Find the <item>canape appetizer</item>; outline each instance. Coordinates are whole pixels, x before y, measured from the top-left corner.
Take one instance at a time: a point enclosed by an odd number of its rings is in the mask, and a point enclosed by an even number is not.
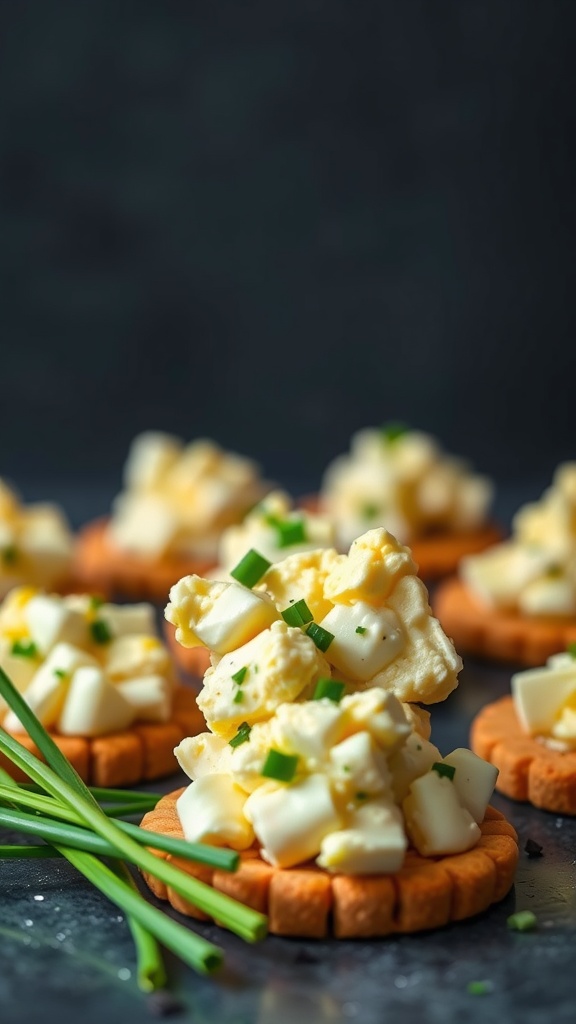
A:
[[[260,500],[270,487],[261,479],[257,465],[249,459],[224,451],[211,441],[199,440],[186,445],[182,441],[167,434],[150,432],[140,435],[133,440],[124,474],[124,490],[116,499],[111,517],[91,523],[81,531],[77,554],[77,571],[87,588],[164,601],[173,582],[185,573],[205,571],[216,563],[219,538],[226,527],[242,520],[248,509]]]
[[[512,676],[512,694],[484,707],[477,716],[472,726],[471,741],[473,748],[478,754],[499,768],[497,788],[506,795],[520,801],[528,801],[540,808],[557,813],[576,814],[576,643],[568,651],[551,656],[544,667],[528,669]]]
[[[418,706],[444,700],[457,684],[461,661],[431,611],[409,550],[380,528],[357,538],[346,556],[331,549],[295,554],[273,565],[253,549],[233,571],[231,583],[186,576],[172,587],[166,614],[182,644],[207,644],[212,656],[198,700],[209,731],[183,741],[175,751],[179,763],[192,780],[188,788],[168,796],[142,821],[145,827],[241,850],[241,867],[234,876],[199,868],[205,880],[268,914],[271,932],[317,937],[327,934],[331,918],[335,936],[371,936],[433,928],[477,913],[508,893],[518,856],[515,831],[488,805],[497,773],[494,767],[464,748],[443,756],[430,740],[429,713]],[[188,914],[198,911],[147,877],[155,892]]]
[[[319,508],[336,521],[339,546],[343,550],[364,530],[383,525],[403,542],[410,545],[422,578],[433,579],[453,571],[464,554],[481,550],[499,539],[500,533],[487,519],[493,488],[487,478],[473,473],[465,461],[445,454],[431,435],[395,424],[390,424],[379,429],[364,429],[352,437],[350,453],[337,458],[326,470],[319,497]]]
[[[510,540],[492,547],[480,554],[462,560],[459,578],[443,582],[435,596],[435,611],[459,650],[526,665],[539,666],[552,654],[564,650],[569,643],[576,642],[576,463],[565,463],[557,469],[552,484],[539,501],[522,507],[513,519],[513,534]]]
[[[103,786],[121,785],[170,774],[174,770],[172,754],[174,743],[205,725],[191,693],[178,683],[169,653],[157,635],[153,607],[147,604],[117,606],[87,595],[57,596],[26,587],[12,589],[0,607],[0,664],[42,723],[50,732],[84,779]],[[22,733],[21,742],[29,742],[21,724],[0,698],[0,724],[7,732]]]
[[[51,589],[58,589],[70,585],[73,557],[73,536],[63,514],[57,506],[45,503],[23,505],[16,494],[4,481],[0,480],[0,600],[15,586],[25,584]]]

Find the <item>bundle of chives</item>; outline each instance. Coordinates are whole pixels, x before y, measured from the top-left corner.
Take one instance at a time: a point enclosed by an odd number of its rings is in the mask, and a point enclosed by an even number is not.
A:
[[[169,884],[178,893],[247,941],[254,942],[266,935],[266,918],[178,869],[150,851],[145,844],[226,870],[234,870],[239,859],[235,853],[148,832],[126,822],[110,820],[122,813],[141,813],[150,806],[150,795],[87,787],[51,738],[4,672],[0,668],[0,694],[17,716],[47,763],[42,762],[14,737],[0,728],[0,753],[30,778],[32,783],[18,785],[0,768],[0,822],[15,830],[35,835],[49,845],[26,847],[0,846],[0,856],[64,857],[126,913],[136,946],[140,987],[148,991],[165,985],[165,974],[158,940],[198,971],[205,973],[215,970],[222,962],[222,951],[150,905],[140,894],[124,862],[129,862]],[[97,859],[103,856],[116,858],[110,866]],[[99,805],[98,800],[112,805],[107,813]],[[21,807],[27,807],[35,813],[27,814]]]

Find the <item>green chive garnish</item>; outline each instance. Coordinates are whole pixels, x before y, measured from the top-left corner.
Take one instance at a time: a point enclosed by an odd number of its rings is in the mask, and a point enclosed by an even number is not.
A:
[[[493,990],[493,985],[491,981],[470,981],[467,986],[467,992],[472,995],[485,995],[491,993]]]
[[[291,605],[281,612],[281,616],[288,625],[294,627],[301,627],[313,621],[313,616],[305,600],[301,599]]]
[[[368,795],[365,791],[360,791],[355,794],[355,796],[356,800],[361,801],[366,800]]]
[[[244,698],[244,694],[242,690],[238,689],[233,699],[233,702],[237,704],[242,702]]]
[[[31,639],[20,639],[13,641],[11,648],[11,654],[22,657],[31,658],[36,658],[38,654],[37,645]]]
[[[96,610],[102,606],[105,602],[104,598],[96,594],[90,596],[89,605],[91,609]]]
[[[568,644],[567,649],[567,653],[569,653],[573,659],[576,659],[576,642],[573,642]]]
[[[363,635],[367,632],[367,628],[362,626],[358,626],[355,630],[356,634]]]
[[[321,678],[317,682],[312,699],[316,700],[324,698],[328,698],[338,704],[341,700],[345,690],[345,683],[327,678]]]
[[[2,549],[1,556],[3,561],[5,565],[9,565],[13,564],[17,561],[18,555],[18,551],[15,545],[8,545]]]
[[[334,639],[334,635],[316,623],[312,622],[308,627],[306,631],[307,635],[312,639],[318,649],[324,653],[326,652]]]
[[[67,677],[68,673],[63,669],[56,668],[55,670],[54,668],[54,675],[58,677],[59,679],[63,680]]]
[[[262,776],[284,782],[291,782],[295,774],[298,762],[298,755],[287,755],[271,747],[268,753],[261,772]]]
[[[95,619],[90,625],[90,630],[92,638],[94,642],[103,645],[109,643],[112,639],[112,631],[106,622],[101,619]]]
[[[271,563],[254,549],[250,549],[233,570],[229,573],[236,581],[250,589],[256,585],[270,567]]]
[[[389,444],[394,442],[407,433],[409,428],[404,424],[400,422],[391,422],[386,424],[385,424],[380,428],[380,432],[384,441]]]
[[[293,520],[287,520],[280,524],[279,533],[279,547],[282,548],[292,546],[298,544],[307,542],[307,538],[304,519],[295,519]]]
[[[527,910],[514,913],[507,918],[507,925],[509,929],[522,932],[528,931],[534,929],[537,923],[537,917],[532,911]]]
[[[436,771],[439,776],[449,778],[447,779],[453,780],[455,773],[455,767],[441,762],[435,762],[432,766],[432,770]]]
[[[251,731],[251,727],[247,722],[243,722],[239,727],[235,736],[229,741],[229,745],[234,748],[249,740]]]
[[[373,503],[367,503],[362,506],[361,513],[363,518],[368,520],[373,519],[378,515],[379,511],[379,506]]]
[[[248,666],[243,666],[232,675],[232,680],[236,682],[238,685],[242,685],[245,678],[248,670]]]

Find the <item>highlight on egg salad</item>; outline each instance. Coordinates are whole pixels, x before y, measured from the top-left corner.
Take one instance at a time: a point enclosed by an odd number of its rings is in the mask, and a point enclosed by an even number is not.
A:
[[[188,444],[173,436],[159,432],[146,432],[136,437],[132,443],[124,473],[124,489],[115,500],[113,514],[107,528],[108,539],[116,547],[142,556],[155,557],[171,554],[215,561],[218,542],[223,529],[242,520],[248,510],[261,499],[270,488],[260,475],[259,468],[253,461],[222,449],[212,441],[201,439]]]
[[[0,479],[0,600],[14,587],[21,584],[28,584],[48,589],[58,586],[65,581],[71,569],[73,552],[73,537],[63,514],[55,505],[45,503],[23,504],[13,489]]]
[[[323,477],[320,496],[321,507],[337,524],[339,546],[344,549],[362,532],[374,526],[384,525],[397,537],[405,543],[434,532],[463,532],[472,531],[484,525],[493,492],[492,484],[486,477],[475,474],[464,460],[445,454],[435,439],[427,433],[407,428],[399,424],[389,424],[377,429],[365,429],[352,436],[349,454],[342,454],[330,464]]]
[[[66,736],[94,737],[125,729],[135,721],[164,722],[171,717],[174,672],[169,654],[156,633],[153,607],[147,604],[113,605],[89,595],[58,596],[27,587],[12,589],[0,607],[0,664],[44,726]],[[0,725],[12,733],[25,731],[15,715],[0,697]]]
[[[518,718],[524,731],[553,749],[567,751],[576,749],[576,644],[572,644],[567,651],[550,656],[545,666],[516,673],[511,680],[512,694]]]
[[[443,701],[456,686],[461,661],[433,614],[409,551],[384,529],[374,529],[355,540],[346,556],[333,549],[296,553],[274,564],[252,549],[233,570],[231,583],[187,575],[172,587],[166,615],[184,646],[205,645],[212,653],[198,702],[210,731],[184,740],[174,752],[192,782],[176,803],[186,838],[244,849],[258,841],[263,859],[285,868],[313,858],[328,871],[358,874],[394,872],[401,866],[410,840],[423,856],[462,852],[475,845],[497,771],[470,751],[460,748],[444,758],[430,740],[429,713],[416,704]]]
[[[515,514],[511,539],[495,546],[478,555],[465,557],[461,564],[461,575],[466,584],[481,601],[493,607],[515,610],[527,615],[576,615],[576,462],[561,464],[556,470],[551,487],[546,490],[539,501],[525,505]]]

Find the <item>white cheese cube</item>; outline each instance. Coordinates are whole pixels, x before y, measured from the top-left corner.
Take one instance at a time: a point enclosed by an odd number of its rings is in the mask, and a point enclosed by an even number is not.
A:
[[[119,637],[129,635],[144,635],[155,636],[157,631],[153,605],[143,602],[135,604],[124,605],[104,604],[98,609],[98,618],[106,622],[114,637]]]
[[[441,755],[437,747],[416,733],[412,733],[401,748],[393,753],[389,760],[389,767],[392,777],[392,787],[395,799],[400,804],[408,794],[412,782],[429,771],[434,763],[441,760]]]
[[[330,774],[338,791],[353,794],[359,792],[371,794],[379,793],[388,788],[390,783],[390,775],[385,754],[377,748],[368,732],[358,732],[332,747],[329,756],[331,769]]]
[[[511,687],[516,711],[523,729],[531,735],[548,734],[566,702],[576,691],[576,662],[564,668],[539,668],[523,671],[512,676]]]
[[[176,802],[176,806],[185,837],[189,842],[201,842],[216,845],[225,845],[237,850],[247,849],[254,841],[254,832],[244,813],[246,795],[227,775],[217,774],[210,774],[199,778],[189,786]]]
[[[206,647],[218,654],[223,655],[246,643],[269,626],[279,617],[274,605],[265,594],[251,590],[236,583],[230,583],[214,601],[211,607],[194,625],[194,632]]]
[[[386,609],[375,609],[362,601],[350,606],[336,604],[319,624],[335,636],[326,653],[327,659],[349,678],[365,681],[370,679],[394,660],[403,649],[405,641],[400,622],[394,612]]]
[[[319,865],[329,871],[347,874],[361,875],[384,874],[398,871],[402,866],[407,846],[407,840],[400,811],[394,804],[381,801],[370,801],[348,819],[347,828],[329,833],[322,841],[320,856],[316,859]]]
[[[132,551],[144,557],[159,557],[166,553],[178,534],[179,526],[177,514],[162,497],[152,494],[138,494],[132,495],[123,495],[115,500],[115,513],[108,526],[108,534],[112,543],[122,550]]]
[[[159,485],[167,472],[176,462],[182,451],[182,443],[178,438],[163,432],[147,431],[135,437],[131,444],[129,453],[124,470],[124,482],[127,489],[132,490],[147,490]]]
[[[546,569],[550,557],[545,551],[515,544],[511,541],[496,545],[481,554],[468,556],[462,559],[460,566],[461,575],[465,582],[480,599],[490,605],[503,606],[514,606],[521,591],[533,580],[538,578]]]
[[[466,748],[457,748],[441,760],[446,764],[455,768],[455,772],[452,781],[463,807],[467,809],[478,824],[482,822],[488,805],[491,798],[498,775],[498,769]]]
[[[158,675],[149,675],[124,681],[117,684],[116,690],[133,708],[137,720],[165,722],[170,719],[172,704],[172,686],[166,678]]]
[[[272,864],[282,867],[289,867],[315,856],[319,853],[322,841],[327,834],[340,827],[341,821],[333,802],[328,781],[323,775],[313,774],[290,786],[273,784],[260,786],[248,797],[244,809],[244,813],[253,826],[256,835],[262,845],[261,855]]]
[[[576,592],[573,582],[567,577],[545,577],[528,584],[518,597],[518,605],[521,612],[530,615],[572,615],[576,610]]]
[[[409,795],[402,801],[407,831],[415,847],[422,856],[437,856],[458,853],[471,849],[479,839],[481,834],[479,827],[468,810],[462,807],[458,793],[451,780],[432,770],[411,783]]]
[[[187,737],[175,748],[174,753],[182,770],[194,781],[206,775],[215,774],[228,774],[231,770],[231,758],[233,750],[229,743],[214,734],[206,732],[193,737]]]
[[[96,666],[87,666],[76,669],[70,681],[65,702],[58,719],[58,731],[63,735],[98,736],[126,729],[134,720],[135,716],[133,708],[107,679],[101,669]]]
[[[292,704],[286,703],[279,706],[272,721],[272,746],[285,751],[297,754],[304,759],[308,772],[314,771],[326,758],[341,729],[342,713],[338,705],[329,699],[323,699]]]
[[[130,635],[117,637],[106,645],[102,645],[106,671],[110,679],[114,682],[120,682],[130,678],[137,678],[150,675],[161,675],[170,680],[172,673],[172,668],[169,653],[160,640],[154,636]]]
[[[44,726],[49,729],[54,726],[60,714],[66,698],[71,678],[74,672],[82,666],[91,666],[96,664],[95,660],[81,649],[67,643],[59,643],[52,650],[44,662],[37,670],[25,691],[26,701]],[[4,727],[10,731],[23,731],[22,727],[13,712],[9,712],[4,721]]]
[[[412,731],[401,703],[393,694],[378,687],[373,688],[344,696],[340,704],[344,717],[343,730],[345,734],[366,730],[370,732],[379,746],[389,753],[403,744]]]
[[[67,606],[61,598],[45,595],[36,595],[25,605],[24,614],[31,637],[43,654],[47,653],[58,643],[65,642],[80,647],[84,646],[88,641],[88,629],[86,620],[80,612]]]

